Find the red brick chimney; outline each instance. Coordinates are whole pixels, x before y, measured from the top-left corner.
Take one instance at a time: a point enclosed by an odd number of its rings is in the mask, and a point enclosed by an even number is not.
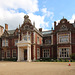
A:
[[[39,31],[42,32],[42,28],[39,28]]]
[[[8,24],[5,24],[5,30],[8,31]]]
[[[56,27],[56,21],[54,21],[54,31]]]

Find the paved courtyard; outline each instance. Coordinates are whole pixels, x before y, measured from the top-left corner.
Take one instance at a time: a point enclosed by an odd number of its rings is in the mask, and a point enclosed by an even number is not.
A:
[[[68,66],[68,62],[0,62],[0,75],[75,75],[75,62],[71,63],[71,66]]]

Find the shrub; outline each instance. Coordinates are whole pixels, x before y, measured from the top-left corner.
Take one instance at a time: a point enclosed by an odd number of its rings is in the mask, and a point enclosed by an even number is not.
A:
[[[75,60],[75,53],[74,53],[70,55],[71,59]]]
[[[8,58],[4,59],[4,61],[17,61],[17,59],[15,58]]]

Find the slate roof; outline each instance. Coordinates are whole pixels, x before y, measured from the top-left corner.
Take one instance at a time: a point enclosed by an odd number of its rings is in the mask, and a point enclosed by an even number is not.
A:
[[[8,30],[8,32],[7,30],[8,34],[12,34],[16,31],[14,30]]]
[[[43,31],[42,33],[43,35],[47,34],[51,34],[52,32],[52,30],[48,30],[50,31]]]

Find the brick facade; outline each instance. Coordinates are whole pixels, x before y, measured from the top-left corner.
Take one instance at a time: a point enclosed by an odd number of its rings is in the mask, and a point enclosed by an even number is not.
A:
[[[42,58],[59,58],[57,59],[64,58],[70,58],[70,55],[73,53],[75,53],[75,23],[71,24],[73,23],[68,23],[70,22],[66,20],[68,19],[64,19],[64,18],[60,20],[60,21],[57,26],[56,21],[54,21],[54,31],[53,29],[48,31],[42,31],[42,29],[41,27],[38,31],[37,28],[36,30],[35,23],[32,24],[30,18],[29,20],[29,16],[27,15],[25,15],[24,18],[24,23],[20,26],[19,24],[19,28],[18,28],[14,30],[8,30],[8,26],[9,25],[5,24],[5,29],[2,35],[1,34],[0,42],[1,56],[2,54],[1,58],[4,59],[11,58],[15,58],[19,59],[18,56],[18,51],[19,47],[21,50],[19,51],[23,51],[23,55],[25,50],[26,49],[27,51],[28,47],[29,46],[30,49],[31,47],[30,51],[31,49],[31,54],[30,56],[32,61],[35,60]],[[21,60],[23,59],[25,55],[22,56]],[[24,47],[23,45],[22,47],[22,44],[25,45]],[[30,44],[28,43],[30,40]],[[28,42],[26,43],[25,42],[25,41]],[[22,43],[24,42],[25,43],[25,44]],[[21,44],[21,46],[19,46],[20,44]],[[28,45],[27,47],[26,45]]]

